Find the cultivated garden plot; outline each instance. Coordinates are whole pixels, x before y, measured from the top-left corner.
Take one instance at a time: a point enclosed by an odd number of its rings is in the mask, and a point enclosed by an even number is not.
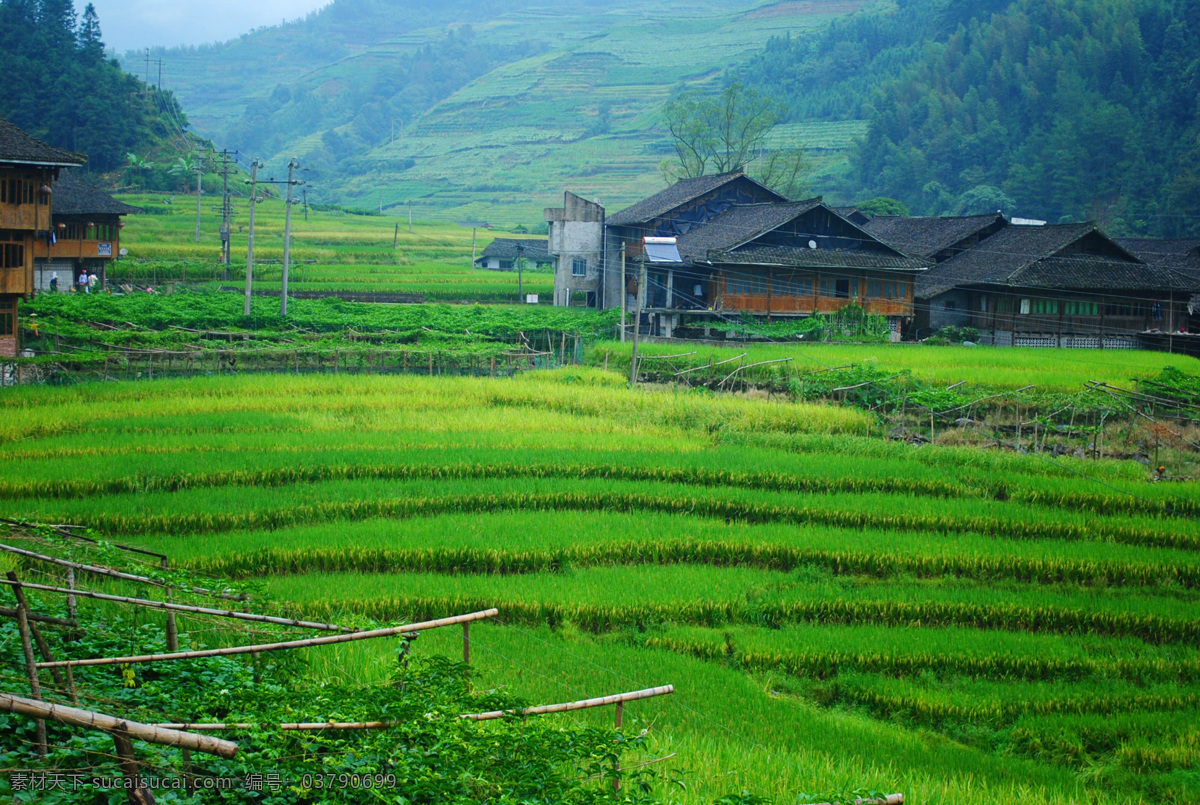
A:
[[[498,617],[471,628],[472,685],[513,693],[525,702],[558,702],[672,682],[676,693],[629,708],[624,723],[648,742],[651,793],[671,801],[704,803],[729,794],[794,803],[803,792],[903,791],[909,801],[1014,800],[1036,803],[1188,801],[1195,785],[1200,629],[1196,613],[1200,501],[1194,482],[1180,481],[1190,458],[1180,448],[1170,473],[1107,454],[1022,450],[882,437],[876,408],[665,385],[631,388],[611,366],[623,352],[609,344],[610,371],[579,366],[502,378],[391,376],[237,376],[14,389],[5,392],[0,496],[14,517],[86,526],[91,536],[170,555],[175,568],[268,596],[286,616],[335,623],[401,623],[496,606]],[[359,685],[386,684],[395,670],[395,651],[364,641],[304,654],[303,672]],[[1089,359],[1079,373],[1128,391],[1176,359],[1141,355],[1145,372]],[[946,381],[939,350],[881,350],[931,381]],[[461,637],[435,629],[417,641],[420,655],[460,657]],[[1076,356],[1047,351],[1041,384]],[[598,728],[611,724],[612,711],[568,717]]]

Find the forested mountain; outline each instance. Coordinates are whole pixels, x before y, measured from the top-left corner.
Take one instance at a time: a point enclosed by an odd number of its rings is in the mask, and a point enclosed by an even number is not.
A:
[[[91,2],[80,17],[72,0],[0,0],[0,115],[52,145],[86,153],[90,159],[84,170],[103,173],[123,167],[128,152],[144,153],[179,135],[187,121],[171,94],[152,89],[124,71],[115,60],[106,60],[99,19]]]
[[[901,0],[875,6],[838,22],[817,36],[774,39],[744,72],[747,80],[784,98],[792,119],[869,119],[867,134],[851,152],[851,170],[834,190],[848,198],[884,195],[899,198],[915,213],[978,212],[998,209],[1053,221],[1098,219],[1116,232],[1170,236],[1197,233],[1200,222],[1200,0],[982,0],[970,4],[948,0]]]

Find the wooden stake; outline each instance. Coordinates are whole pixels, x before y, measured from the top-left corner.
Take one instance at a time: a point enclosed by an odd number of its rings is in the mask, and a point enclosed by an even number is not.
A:
[[[317,646],[391,636],[493,617],[498,614],[498,610],[494,608],[487,610],[419,623],[368,631],[283,642],[161,654],[72,660],[38,664],[37,667],[86,666],[152,662],[213,656],[223,656]]]
[[[38,677],[36,661],[33,652],[30,625],[27,616],[27,608],[23,594],[18,594],[17,619],[33,700],[42,700],[40,684]],[[37,752],[44,757],[48,755],[47,737],[45,720],[39,717],[36,721]],[[6,575],[10,581],[17,582],[17,576],[15,572],[9,571]],[[13,591],[19,591],[21,587],[17,586]]]
[[[469,665],[470,663],[470,647],[469,626],[469,622],[463,622],[463,663]]]
[[[71,620],[78,620],[77,609],[77,599],[73,594],[69,594],[67,599],[69,615]],[[67,567],[66,574],[68,589],[75,590],[75,577],[74,568]]]
[[[128,782],[125,788],[128,799],[134,805],[155,805],[155,800],[149,789],[144,786],[141,779],[137,762],[132,743],[127,734],[121,731],[113,731],[112,734],[123,775]]]

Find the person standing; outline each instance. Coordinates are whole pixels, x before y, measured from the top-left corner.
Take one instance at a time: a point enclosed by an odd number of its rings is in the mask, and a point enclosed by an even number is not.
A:
[[[49,288],[51,293],[57,293],[58,291],[59,278],[57,272],[53,272],[49,284]]]
[[[86,292],[88,288],[88,275],[86,269],[82,269],[77,279],[77,284]]]
[[[88,275],[88,292],[89,294],[93,286],[95,286],[99,278],[97,273],[93,272]]]

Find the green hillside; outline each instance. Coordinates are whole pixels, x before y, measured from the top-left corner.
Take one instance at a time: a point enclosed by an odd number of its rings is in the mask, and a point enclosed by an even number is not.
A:
[[[662,186],[657,164],[667,155],[667,141],[657,126],[660,105],[678,89],[718,82],[726,70],[750,59],[769,39],[814,29],[864,5],[866,0],[815,0],[771,4],[756,0],[584,4],[574,3],[457,4],[383,13],[388,4],[361,0],[342,0],[293,25],[254,32],[223,46],[163,52],[172,82],[197,130],[226,146],[265,157],[273,168],[292,155],[313,169],[314,196],[364,207],[415,205],[423,218],[484,218],[503,224],[540,222],[542,208],[556,202],[565,186],[618,207]],[[819,164],[835,161],[864,126],[841,121],[802,127]]]

